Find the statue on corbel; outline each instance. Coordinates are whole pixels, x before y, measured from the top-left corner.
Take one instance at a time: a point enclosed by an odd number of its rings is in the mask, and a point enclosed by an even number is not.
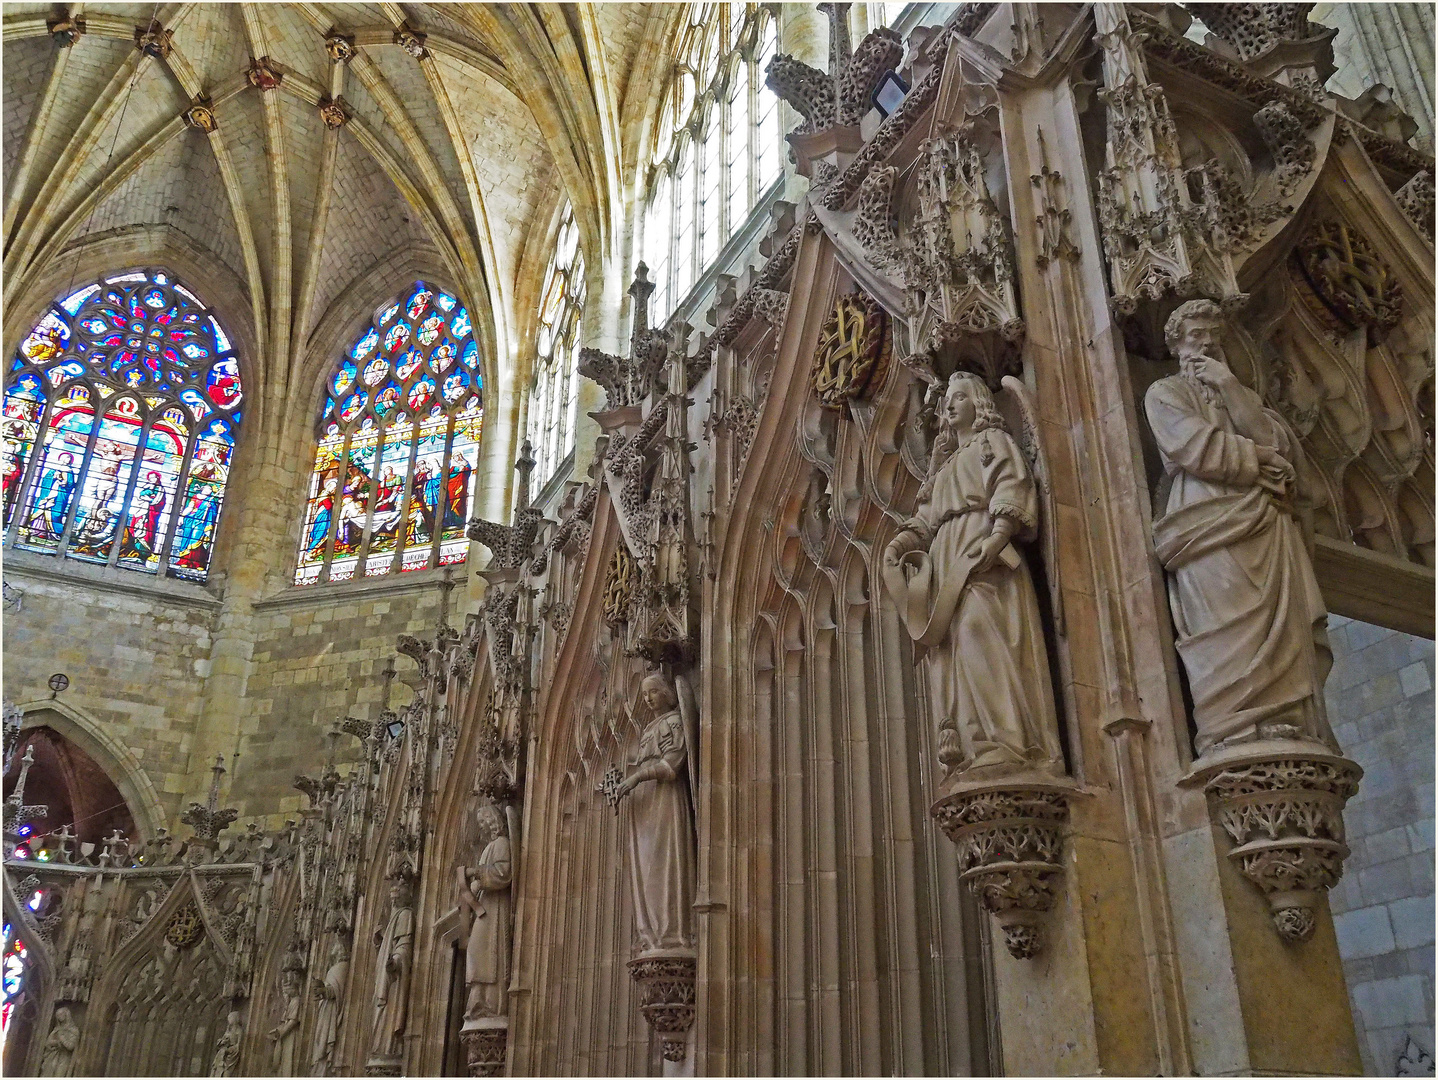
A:
[[[508,1024],[507,992],[510,974],[512,927],[511,889],[517,860],[512,838],[517,830],[517,815],[511,803],[498,801],[491,796],[507,792],[507,785],[486,784],[481,779],[481,801],[476,811],[480,850],[475,866],[455,868],[461,910],[468,924],[465,959],[466,1005],[460,1033],[470,1076],[502,1075],[506,1060]]]
[[[1048,476],[1032,404],[1021,381],[1005,376],[998,400],[981,376],[960,368],[943,381],[929,368],[927,378],[943,390],[938,430],[915,514],[890,542],[883,555],[882,576],[906,627],[920,649],[931,713],[937,725],[938,756],[945,773],[931,814],[958,847],[961,874],[1002,926],[1008,951],[1017,958],[1031,958],[1042,948],[1039,921],[1053,903],[1055,886],[1062,873],[1062,830],[1074,784],[1066,776],[1040,606],[1026,557],[1016,545],[1042,538],[1053,613],[1061,628],[1061,600],[1054,586],[1053,509],[1047,504]],[[1015,417],[1016,437],[1000,408],[1000,400]]]
[[[368,1076],[402,1076],[409,987],[412,972],[414,935],[414,878],[401,871],[388,879],[389,913],[383,930],[376,933],[377,948],[373,998],[373,1026],[366,1072]]]
[[[1209,791],[1222,825],[1237,845],[1230,853],[1245,875],[1267,894],[1278,931],[1289,942],[1305,941],[1313,933],[1318,896],[1338,882],[1346,855],[1341,810],[1357,789],[1362,770],[1339,754],[1326,714],[1323,688],[1332,660],[1326,633],[1327,611],[1312,568],[1304,527],[1303,452],[1287,422],[1233,375],[1222,348],[1227,319],[1217,303],[1194,299],[1174,310],[1165,327],[1165,341],[1179,363],[1179,373],[1152,384],[1144,407],[1164,464],[1169,487],[1153,526],[1155,549],[1167,572],[1178,653],[1184,665],[1193,697],[1197,760],[1187,780]]]
[[[694,1018],[696,961],[694,914],[697,848],[695,824],[694,771],[697,767],[698,710],[687,678],[653,672],[643,678],[639,695],[650,716],[625,773],[610,769],[601,790],[617,812],[626,804],[626,846],[634,915],[634,953],[629,963],[630,975],[640,986],[640,1009],[661,1041],[664,1060],[683,1063],[688,1055],[687,1035]]]

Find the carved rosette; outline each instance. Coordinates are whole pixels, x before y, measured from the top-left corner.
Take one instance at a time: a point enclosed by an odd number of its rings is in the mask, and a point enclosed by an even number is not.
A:
[[[465,1051],[468,1075],[472,1077],[487,1077],[503,1075],[507,1058],[507,1018],[486,1018],[465,1025],[460,1032],[460,1039]]]
[[[1342,809],[1357,790],[1362,771],[1354,762],[1298,744],[1292,753],[1269,756],[1235,758],[1209,772],[1205,790],[1212,798],[1219,822],[1236,845],[1229,853],[1243,874],[1267,895],[1277,931],[1288,942],[1306,941],[1313,934],[1318,894],[1338,884],[1348,850],[1345,841]]]
[[[695,1014],[697,962],[693,954],[651,954],[635,958],[628,963],[630,974],[640,988],[640,1009],[651,1028],[661,1039],[663,1057],[670,1062],[683,1062],[687,1052],[687,1033],[693,1023]]]
[[[1070,788],[1054,784],[993,782],[965,787],[936,801],[930,812],[956,847],[960,876],[1002,927],[1008,952],[1017,959],[1033,959],[1043,948],[1040,926],[1043,914],[1052,907],[1062,871],[1063,826],[1068,820]]]
[[[840,296],[832,313],[822,329],[811,372],[811,382],[820,404],[825,408],[837,410],[882,384],[890,362],[892,346],[887,314],[876,300],[861,292]]]

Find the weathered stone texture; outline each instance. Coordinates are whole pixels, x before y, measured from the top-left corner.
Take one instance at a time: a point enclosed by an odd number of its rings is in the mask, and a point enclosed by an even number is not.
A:
[[[27,577],[16,582],[24,591],[21,610],[4,617],[4,697],[19,703],[50,697],[47,681],[56,671],[69,675],[72,684],[62,695],[62,702],[108,730],[133,751],[172,817],[178,814],[189,770],[190,739],[200,715],[203,680],[208,671],[214,610],[169,602],[158,594],[152,599],[57,581],[43,581]]]
[[[1366,1072],[1391,1076],[1410,1034],[1429,1049],[1434,1039],[1434,642],[1355,621],[1332,616],[1331,638],[1336,661],[1326,689],[1330,716],[1342,750],[1366,770],[1359,792],[1344,812],[1351,854],[1343,878],[1331,895],[1331,904]]]

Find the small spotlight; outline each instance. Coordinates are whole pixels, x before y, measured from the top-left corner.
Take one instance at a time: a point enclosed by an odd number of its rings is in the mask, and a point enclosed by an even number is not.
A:
[[[386,726],[386,731],[390,739],[397,739],[402,735],[405,726],[403,720],[396,719],[389,722]]]
[[[871,96],[871,104],[886,118],[899,108],[910,89],[909,85],[891,68],[880,80]]]

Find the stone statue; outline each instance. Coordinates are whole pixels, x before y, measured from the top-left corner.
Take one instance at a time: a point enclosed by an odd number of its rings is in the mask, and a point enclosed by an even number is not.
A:
[[[457,867],[460,901],[471,915],[466,949],[465,974],[467,995],[465,1021],[505,1016],[512,925],[510,888],[512,879],[511,844],[504,815],[500,807],[488,801],[478,808],[477,817],[484,847],[474,868]]]
[[[238,1060],[243,1033],[243,1027],[239,1011],[229,1011],[226,1028],[218,1040],[208,1076],[213,1077],[233,1077]]]
[[[375,1024],[371,1046],[371,1056],[389,1058],[398,1057],[402,1051],[402,1039],[406,1024],[407,999],[412,963],[414,930],[413,887],[408,878],[399,877],[392,880],[390,887],[391,911],[385,928],[379,936],[374,991]]]
[[[1179,373],[1154,383],[1146,393],[1145,410],[1171,484],[1163,513],[1153,522],[1155,549],[1169,576],[1169,594],[1177,641],[1192,693],[1199,755],[1223,742],[1268,737],[1306,737],[1332,744],[1321,690],[1332,662],[1326,635],[1326,612],[1297,519],[1295,467],[1302,463],[1297,439],[1277,413],[1265,408],[1258,394],[1242,385],[1227,365],[1221,341],[1225,322],[1217,303],[1194,299],[1176,309],[1165,326],[1166,343],[1181,364]]]
[[[67,1077],[71,1075],[73,1059],[80,1036],[79,1026],[73,1020],[71,1011],[68,1007],[62,1006],[55,1011],[52,1027],[46,1039],[39,1074],[46,1077]]]
[[[272,1045],[270,1062],[275,1076],[295,1076],[295,1047],[300,1021],[299,1017],[302,980],[302,972],[294,968],[285,968],[281,976],[281,990],[283,1001],[283,1010],[279,1024],[268,1032]]]
[[[313,997],[318,1001],[311,1056],[311,1075],[324,1076],[328,1074],[339,1029],[343,1019],[343,998],[349,963],[349,956],[343,940],[337,936],[331,944],[327,969],[324,978],[313,980]]]
[[[673,685],[663,674],[651,673],[641,682],[641,696],[654,715],[640,736],[637,754],[615,791],[616,799],[629,796],[630,812],[627,844],[634,902],[635,929],[639,952],[690,949],[694,945],[693,912],[696,858],[693,804],[690,788],[696,743],[696,712],[688,684],[682,680]]]
[[[987,386],[979,377],[960,371],[949,378],[928,473],[920,491],[916,516],[905,524],[885,550],[882,574],[911,636],[929,649],[929,693],[939,728],[939,759],[951,769],[994,776],[1032,771],[1058,776],[1063,770],[1056,713],[1037,599],[1030,571],[1010,541],[1033,538],[1038,522],[1038,492],[1030,462],[1007,428]]]

